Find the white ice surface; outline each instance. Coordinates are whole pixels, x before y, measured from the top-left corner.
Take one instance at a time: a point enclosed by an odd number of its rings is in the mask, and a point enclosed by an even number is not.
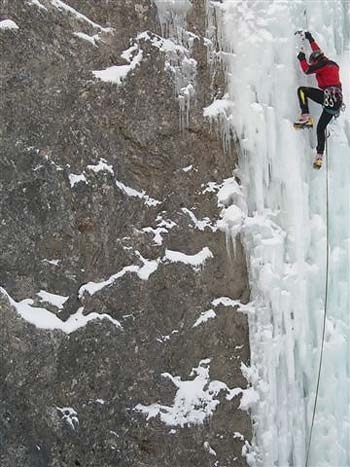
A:
[[[222,113],[226,118],[229,116],[231,109],[231,102],[229,99],[229,97],[227,93],[222,99],[216,99],[208,106],[203,109],[203,116],[206,117],[213,119],[217,119]]]
[[[230,206],[233,203],[237,203],[242,196],[242,191],[239,185],[233,176],[224,180],[220,186],[217,193],[218,203],[219,206],[226,207]]]
[[[330,126],[331,136],[328,141],[329,181],[329,235],[330,263],[326,331],[321,378],[308,467],[350,467],[350,391],[345,388],[350,388],[350,183],[350,79],[350,3],[342,0],[304,1],[225,1],[217,5],[219,32],[225,65],[231,111],[226,107],[221,123],[223,134],[229,139],[230,129],[238,139],[240,148],[238,177],[241,181],[240,189],[246,200],[245,208],[235,195],[224,202],[226,207],[236,204],[244,214],[240,235],[246,249],[251,292],[256,312],[248,313],[251,351],[251,370],[245,372],[258,395],[251,408],[254,425],[253,453],[247,445],[245,451],[249,464],[256,466],[297,467],[305,465],[320,357],[325,296],[326,266],[326,166],[317,173],[312,168],[312,158],[315,153],[315,131],[296,132],[291,125],[299,112],[296,94],[297,86],[304,85],[315,86],[315,78],[302,75],[296,57],[299,44],[294,32],[298,29],[310,29],[326,54],[341,64],[344,98],[348,105],[346,113]],[[311,103],[310,110],[317,119],[320,113],[320,106]]]

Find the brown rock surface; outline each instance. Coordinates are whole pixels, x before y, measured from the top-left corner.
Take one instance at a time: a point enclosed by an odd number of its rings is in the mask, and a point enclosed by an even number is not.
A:
[[[224,154],[221,142],[203,116],[203,108],[221,94],[223,85],[221,69],[212,70],[207,61],[204,1],[196,0],[187,15],[188,29],[196,36],[187,57],[196,60],[195,76],[180,78],[194,85],[188,124],[181,127],[175,75],[182,72],[179,55],[170,57],[147,39],[135,40],[139,33],[162,34],[155,3],[147,0],[68,0],[64,2],[91,20],[83,19],[47,0],[39,0],[43,8],[29,1],[13,0],[3,3],[2,14],[16,22],[20,29],[0,31],[1,57],[1,136],[0,183],[1,189],[0,284],[15,301],[30,299],[65,321],[84,306],[83,314],[104,313],[121,324],[120,329],[107,319],[97,319],[69,334],[56,330],[39,329],[21,318],[4,293],[0,294],[1,350],[1,444],[1,465],[8,467],[128,467],[245,466],[239,432],[249,442],[251,433],[249,414],[238,409],[240,396],[227,400],[227,389],[211,395],[219,404],[202,424],[165,424],[159,416],[148,419],[134,407],[158,403],[172,408],[177,387],[164,372],[187,382],[196,378],[191,369],[208,370],[210,381],[222,381],[229,388],[248,387],[240,371],[240,363],[250,364],[246,316],[232,307],[216,306],[216,318],[193,328],[201,313],[211,308],[213,299],[224,296],[247,302],[249,295],[244,253],[238,242],[236,255],[231,259],[227,253],[225,234],[209,227],[199,231],[184,208],[192,211],[199,220],[208,216],[213,227],[220,214],[215,191],[202,192],[210,181],[219,185],[233,174],[235,153]],[[128,63],[120,55],[133,44],[144,56],[120,85],[97,80],[91,71]],[[151,259],[159,262],[146,281],[140,270],[128,271],[93,295],[80,289],[90,281],[101,283],[130,265],[141,267]],[[169,249],[193,256],[207,246],[213,255],[199,268],[165,259]],[[41,290],[68,297],[61,311],[51,304],[41,302],[36,294]],[[101,34],[95,45],[73,34]],[[154,233],[146,227],[163,228],[161,245],[154,242]],[[96,172],[92,169],[102,158],[112,169]],[[85,176],[85,182],[71,183],[72,174]],[[114,30],[106,32],[90,21]],[[208,409],[208,402],[201,400],[203,412]],[[209,392],[208,380],[201,389]],[[132,187],[134,197],[123,186]]]

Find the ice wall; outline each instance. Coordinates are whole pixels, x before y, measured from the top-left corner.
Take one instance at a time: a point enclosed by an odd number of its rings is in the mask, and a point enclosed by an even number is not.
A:
[[[253,453],[249,458],[250,464],[262,466],[302,466],[306,464],[308,444],[311,438],[308,466],[350,466],[350,252],[350,70],[349,45],[350,3],[345,0],[299,1],[226,1],[213,2],[221,19],[219,31],[231,110],[226,120],[236,136],[240,147],[239,174],[246,199],[246,215],[241,234],[247,250],[252,297],[256,312],[249,314],[252,364],[250,379],[261,398],[252,411],[254,423]],[[295,132],[292,123],[299,113],[295,89],[301,84],[316,85],[314,77],[307,77],[300,72],[296,56],[300,44],[293,33],[299,28],[311,30],[327,56],[341,63],[345,99],[348,104],[348,111],[331,125],[327,159],[328,164],[317,172],[311,167],[316,143],[314,131]],[[325,306],[327,310],[322,366],[313,430],[310,436],[322,344]],[[320,107],[313,104],[309,107],[316,118],[320,115]]]
[[[179,104],[179,125],[182,130],[189,126],[190,116],[191,104],[196,92],[195,88],[196,84],[197,66],[196,60],[191,57],[191,51],[194,40],[199,38],[187,30],[187,24],[186,17],[192,6],[191,0],[155,0],[162,31],[162,36],[169,38],[179,47],[169,49],[167,55],[166,70],[172,75],[175,85],[175,96]]]

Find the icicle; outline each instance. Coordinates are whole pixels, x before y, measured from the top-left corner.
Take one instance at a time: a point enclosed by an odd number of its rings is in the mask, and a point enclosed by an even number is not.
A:
[[[175,51],[169,50],[167,54],[168,58],[166,68],[172,75],[174,80],[175,94],[179,104],[179,125],[182,130],[190,125],[190,117],[191,101],[195,94],[195,83],[197,71],[197,62],[191,56],[191,51],[194,41],[199,38],[187,30],[186,15],[192,7],[192,3],[188,0],[183,0],[180,2],[176,0],[155,0],[162,29],[162,35],[180,46]]]

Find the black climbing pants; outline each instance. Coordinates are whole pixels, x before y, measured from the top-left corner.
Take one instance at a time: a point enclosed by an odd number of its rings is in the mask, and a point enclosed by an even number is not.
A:
[[[320,89],[309,87],[299,87],[297,91],[300,106],[302,113],[309,113],[308,101],[307,99],[309,98],[315,102],[322,105],[324,101],[324,91]],[[318,122],[317,127],[317,154],[324,154],[326,128],[333,116],[324,109]]]

